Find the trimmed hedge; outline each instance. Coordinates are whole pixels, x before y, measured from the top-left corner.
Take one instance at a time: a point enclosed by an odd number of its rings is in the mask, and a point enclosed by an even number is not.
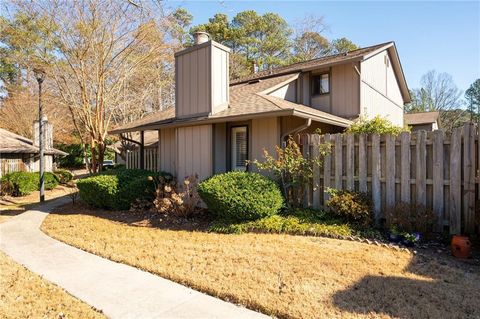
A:
[[[149,171],[134,169],[117,169],[106,171],[94,176],[78,180],[77,185],[81,199],[87,204],[95,207],[118,210],[124,210],[129,209],[131,204],[137,199],[153,200],[155,191],[155,186],[153,181],[148,178],[150,176],[172,176],[166,172],[157,173]]]
[[[23,196],[28,195],[33,192],[39,190],[40,182],[40,176],[38,172],[15,172],[4,175],[1,180],[3,182],[9,182],[11,190],[13,196]],[[55,188],[59,184],[59,180],[57,176],[50,172],[44,172],[44,185],[46,190],[50,190]]]
[[[220,218],[228,220],[239,221],[254,220],[276,214],[283,205],[283,198],[280,190],[277,184],[273,181],[257,173],[235,172],[230,172],[222,174],[216,175],[200,183],[198,189],[199,194],[210,210]]]
[[[60,183],[61,184],[65,184],[72,180],[73,178],[73,173],[65,169],[60,169],[55,171],[54,172],[54,173],[57,177]]]

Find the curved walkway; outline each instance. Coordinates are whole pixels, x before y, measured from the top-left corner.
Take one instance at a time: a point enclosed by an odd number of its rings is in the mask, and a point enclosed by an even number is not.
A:
[[[16,261],[39,275],[63,288],[71,294],[103,312],[108,318],[265,318],[269,318],[262,314],[235,305],[207,295],[133,267],[111,261],[86,252],[58,241],[44,234],[39,228],[50,210],[58,205],[66,203],[70,200],[63,198],[40,205],[34,210],[30,210],[5,222],[0,225],[0,249]]]

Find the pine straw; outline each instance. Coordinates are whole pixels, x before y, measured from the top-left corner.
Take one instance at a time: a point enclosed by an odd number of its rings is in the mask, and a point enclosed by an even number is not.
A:
[[[229,301],[235,302],[270,315],[289,318],[479,318],[480,276],[478,267],[468,270],[457,265],[386,248],[355,242],[323,238],[267,234],[253,234],[231,235],[197,232],[177,231],[131,226],[101,218],[82,214],[80,209],[74,214],[66,214],[70,208],[66,206],[56,213],[48,216],[42,227],[47,234],[74,246],[110,259],[137,267]]]
[[[86,304],[75,298],[57,286],[45,280],[18,264],[14,262],[4,253],[0,252],[0,317],[5,318],[105,318],[102,314],[96,311]]]

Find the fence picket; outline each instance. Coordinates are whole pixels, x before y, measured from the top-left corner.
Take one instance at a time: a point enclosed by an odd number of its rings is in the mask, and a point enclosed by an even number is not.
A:
[[[315,155],[318,150],[313,146],[321,142],[330,144],[333,149],[324,159],[322,170],[315,170],[313,180],[322,187],[313,189],[313,205],[317,208],[324,206],[329,197],[325,190],[329,187],[340,189],[357,189],[356,181],[358,181],[358,190],[363,192],[369,190],[372,197],[375,221],[378,225],[383,216],[382,212],[400,202],[411,203],[431,208],[436,217],[435,230],[440,231],[448,224],[451,234],[468,233],[474,232],[476,216],[480,199],[480,152],[479,133],[476,125],[468,124],[452,131],[450,136],[441,131],[432,132],[420,131],[412,133],[404,132],[397,137],[374,134],[366,135],[342,134],[316,136],[312,135],[308,143],[313,149],[303,148],[306,155],[310,149]]]
[[[305,157],[310,158],[310,135],[306,134],[302,135],[303,153]],[[312,183],[309,183],[309,184],[305,186],[304,193],[304,205],[309,208],[312,204],[311,195]]]
[[[359,146],[358,151],[359,149],[358,163],[359,167],[358,171],[359,179],[359,191],[362,192],[367,192],[367,158],[367,154],[366,135],[364,134],[360,134],[359,137]]]
[[[463,154],[463,181],[464,185],[463,196],[463,208],[464,232],[468,234],[473,233],[475,222],[475,212],[474,208],[475,194],[475,183],[474,179],[475,173],[475,155],[474,150],[475,144],[475,140],[473,123],[465,123],[463,130],[464,141]]]
[[[335,188],[338,189],[342,189],[343,187],[343,172],[342,161],[343,143],[343,139],[341,134],[336,134],[335,137]]]
[[[320,208],[320,198],[321,194],[320,189],[320,169],[321,168],[316,165],[314,166],[313,175],[313,200],[312,202],[313,208],[318,209]],[[313,143],[312,154],[313,158],[317,159],[319,156],[319,154],[320,136],[316,134],[312,136],[312,145]]]
[[[372,145],[371,149],[372,169],[372,192],[374,211],[374,215],[376,224],[378,225],[380,221],[381,205],[381,194],[380,173],[381,175],[380,168],[380,136],[377,134],[371,134],[371,141]]]
[[[451,135],[450,146],[450,203],[449,222],[450,234],[461,234],[461,128],[456,128],[458,129],[454,129]]]
[[[416,201],[417,205],[426,206],[426,135],[426,131],[417,131],[416,138]]]
[[[353,190],[354,188],[354,135],[352,134],[347,134],[346,137],[346,189],[349,190]]]
[[[436,216],[437,220],[436,230],[439,231],[443,230],[443,222],[444,200],[444,169],[443,165],[444,161],[444,140],[443,131],[439,130],[433,132],[433,212]]]
[[[385,136],[386,154],[385,158],[386,162],[386,169],[385,173],[386,185],[386,200],[385,202],[387,210],[391,210],[395,204],[395,137],[389,134]]]
[[[401,172],[400,176],[401,182],[401,202],[406,203],[410,203],[411,191],[410,174],[411,176],[410,160],[411,162],[410,148],[411,142],[410,133],[406,132],[402,132],[400,136],[401,142],[401,164],[400,162],[401,168]]]
[[[331,186],[331,152],[329,151],[324,158],[323,167],[323,205],[325,205],[329,198],[329,194],[325,190]],[[330,144],[331,142],[331,138],[330,134],[325,134],[323,138],[323,142],[326,144]]]

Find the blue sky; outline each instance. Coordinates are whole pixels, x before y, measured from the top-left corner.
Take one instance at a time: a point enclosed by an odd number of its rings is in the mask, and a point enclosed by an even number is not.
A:
[[[422,75],[432,69],[442,72],[450,73],[458,87],[465,91],[475,79],[480,78],[480,1],[461,2],[433,1],[374,1],[370,2],[360,1],[348,2],[342,1],[194,1],[165,1],[170,8],[185,7],[194,17],[194,24],[204,23],[217,12],[225,13],[230,17],[243,10],[252,9],[260,13],[274,12],[279,14],[292,24],[304,16],[313,14],[324,17],[329,29],[324,35],[329,38],[347,37],[360,46],[367,46],[392,40],[396,43],[407,79],[410,88],[418,87]]]

